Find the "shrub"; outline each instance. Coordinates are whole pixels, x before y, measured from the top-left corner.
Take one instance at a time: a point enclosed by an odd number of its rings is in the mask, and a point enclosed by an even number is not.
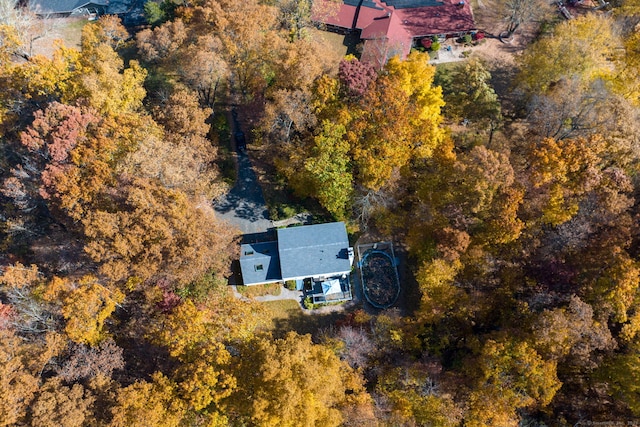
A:
[[[345,301],[337,301],[327,302],[314,304],[311,297],[306,297],[303,302],[304,307],[307,309],[311,310],[323,307],[330,306],[341,305],[345,303]]]
[[[439,41],[433,41],[430,50],[434,52],[436,52],[440,50],[441,45]]]
[[[297,289],[297,284],[295,280],[289,280],[285,282],[285,286],[287,289],[292,291]]]
[[[469,34],[465,34],[463,37],[463,42],[468,45],[472,43],[472,36]]]
[[[297,211],[296,207],[291,205],[282,204],[278,206],[278,217],[282,219],[287,219],[292,217],[296,215]]]
[[[207,274],[183,287],[176,289],[176,294],[182,298],[190,298],[196,301],[203,301],[211,291],[219,291],[225,287],[225,282],[224,278],[219,277],[211,273],[207,273]]]

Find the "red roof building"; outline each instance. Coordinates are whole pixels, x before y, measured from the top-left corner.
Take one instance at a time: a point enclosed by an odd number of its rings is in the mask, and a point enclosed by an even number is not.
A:
[[[360,38],[365,41],[361,60],[375,62],[381,66],[389,58],[395,55],[407,56],[416,39],[437,35],[442,36],[456,36],[475,30],[475,25],[469,0],[343,0],[336,13],[317,19],[322,23],[335,28],[361,31]]]

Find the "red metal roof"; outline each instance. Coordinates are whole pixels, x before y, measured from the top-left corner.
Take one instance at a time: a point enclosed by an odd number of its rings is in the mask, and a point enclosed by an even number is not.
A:
[[[385,31],[385,35],[391,40],[406,40],[415,37],[438,34],[448,34],[473,30],[475,26],[469,0],[465,0],[461,6],[458,0],[444,0],[438,5],[413,8],[398,9],[387,5],[381,0],[372,0],[380,8],[360,7],[356,24],[354,27],[354,19],[356,15],[357,7],[346,4],[342,4],[335,15],[321,18],[322,23],[348,29],[356,28],[362,30],[362,38],[366,39]]]
[[[393,12],[399,15],[400,20],[405,30],[414,37],[438,34],[448,34],[467,31],[476,29],[471,9],[469,0],[465,0],[461,5],[459,0],[444,0],[442,5],[425,7],[410,9],[397,9]]]
[[[409,53],[412,45],[412,35],[407,32],[402,24],[399,14],[393,12],[381,19],[376,19],[363,29],[361,33],[361,39],[366,40],[364,50],[361,59],[371,62],[378,62],[370,57],[376,55],[372,52],[380,49],[371,46],[374,41],[386,40],[387,53],[394,55],[398,54],[402,57],[406,57]]]
[[[325,16],[320,19],[322,23],[352,30],[357,8],[354,6],[342,4],[337,13],[329,16]],[[374,19],[386,16],[387,12],[385,9],[377,9],[366,7],[361,7],[358,16],[358,21],[354,28],[362,29],[374,21]]]

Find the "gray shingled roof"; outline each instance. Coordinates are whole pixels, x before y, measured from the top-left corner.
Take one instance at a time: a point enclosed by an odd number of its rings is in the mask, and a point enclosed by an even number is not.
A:
[[[38,14],[58,14],[71,13],[75,10],[85,7],[89,8],[94,7],[106,6],[108,4],[108,0],[32,0],[30,3],[31,10]]]
[[[251,285],[269,283],[280,281],[282,277],[280,271],[277,242],[264,242],[262,243],[245,244],[241,245],[241,250],[240,265],[244,285]]]
[[[290,280],[296,278],[311,277],[324,275],[350,273],[351,267],[348,254],[349,244],[345,224],[341,222],[330,223],[277,229],[278,249],[283,280]]]

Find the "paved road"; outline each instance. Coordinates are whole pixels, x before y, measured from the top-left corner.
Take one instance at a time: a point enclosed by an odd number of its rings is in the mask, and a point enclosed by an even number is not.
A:
[[[266,232],[268,228],[272,227],[261,188],[258,183],[256,176],[246,152],[239,152],[237,156],[238,171],[237,178],[235,185],[227,194],[218,198],[214,203],[214,208],[219,218],[228,222],[246,234],[259,233]]]

